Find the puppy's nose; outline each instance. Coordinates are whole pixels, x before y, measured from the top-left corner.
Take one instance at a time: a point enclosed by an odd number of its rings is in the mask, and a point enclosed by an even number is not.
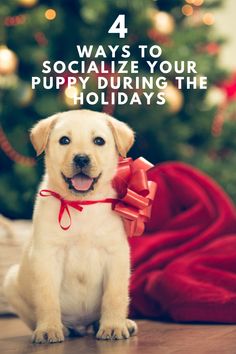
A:
[[[90,163],[90,159],[87,155],[83,154],[77,154],[79,155],[75,155],[73,161],[75,165],[80,167],[81,168],[85,167],[86,166]]]

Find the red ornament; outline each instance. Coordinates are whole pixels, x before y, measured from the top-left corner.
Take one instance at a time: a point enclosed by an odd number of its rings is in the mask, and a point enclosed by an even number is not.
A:
[[[219,54],[219,53],[221,49],[221,48],[219,44],[214,42],[209,42],[211,43],[208,43],[200,47],[199,50],[201,52],[203,52],[207,53],[211,55],[215,55]]]
[[[217,85],[221,90],[225,92],[226,96],[226,100],[219,106],[215,117],[213,121],[212,128],[212,132],[213,136],[220,136],[220,135],[222,131],[225,120],[226,119],[227,109],[228,106],[231,102],[236,100],[236,73],[233,73],[229,79],[222,82]]]
[[[229,101],[231,101],[236,100],[236,72],[234,73],[233,73],[229,79],[224,81],[219,84],[218,83],[218,87],[222,89],[226,94],[228,102]]]

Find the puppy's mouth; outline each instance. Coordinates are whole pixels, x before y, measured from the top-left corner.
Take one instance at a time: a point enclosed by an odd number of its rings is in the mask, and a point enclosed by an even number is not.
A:
[[[97,182],[101,175],[101,173],[96,177],[91,177],[81,172],[77,174],[76,174],[72,177],[71,178],[67,177],[62,173],[63,178],[68,185],[69,189],[75,191],[73,192],[82,193],[86,193],[94,189],[94,186]]]

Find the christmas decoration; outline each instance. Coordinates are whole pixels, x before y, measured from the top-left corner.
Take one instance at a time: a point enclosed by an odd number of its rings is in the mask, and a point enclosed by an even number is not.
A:
[[[200,10],[199,9],[195,9],[189,16],[185,15],[186,16],[184,22],[184,23],[188,28],[188,26],[193,27],[197,27],[202,25],[202,14]]]
[[[24,165],[29,166],[34,166],[36,162],[35,159],[24,156],[17,152],[12,146],[4,132],[1,126],[0,127],[0,148],[11,160]]]
[[[47,9],[45,12],[45,18],[50,21],[54,20],[56,17],[56,12],[55,10],[50,8],[51,9]]]
[[[227,97],[227,100],[230,101],[236,100],[236,71],[235,74],[234,72],[228,80],[226,80],[222,81],[219,85],[218,83],[219,88],[221,88],[225,93]]]
[[[208,12],[204,14],[202,20],[205,25],[210,26],[214,24],[215,20],[215,18],[213,14],[209,12]]]
[[[31,7],[35,6],[38,2],[38,0],[18,0],[19,4],[20,5],[26,7]]]
[[[16,54],[11,50],[4,45],[3,45],[1,46],[0,47],[0,75],[7,75],[11,74],[15,72],[18,64],[18,60]]]
[[[220,105],[222,105],[227,100],[227,96],[225,92],[220,87],[214,86],[209,89],[209,90],[206,97],[206,103],[211,106]]]
[[[204,0],[193,0],[193,4],[196,6],[201,6],[204,2]]]
[[[212,88],[210,89],[208,94],[206,98],[207,98],[207,103],[217,105],[218,107],[217,111],[212,124],[212,134],[217,137],[221,135],[225,121],[230,120],[235,120],[236,114],[236,106],[231,103],[236,101],[236,73],[233,73],[229,79],[219,84],[218,83],[218,87]],[[210,100],[208,99],[210,95]],[[231,108],[232,105],[232,110]]]
[[[182,7],[182,12],[185,16],[189,16],[193,15],[193,7],[190,5],[187,4]]]
[[[78,85],[76,86],[66,87],[63,92],[63,99],[64,101],[68,107],[75,107],[74,100],[74,96],[78,96],[79,95],[81,91],[81,87]],[[75,106],[78,107],[78,104]]]
[[[16,16],[7,16],[4,21],[4,25],[8,27],[12,27],[24,24],[26,20],[26,16],[24,15],[20,15]]]
[[[164,90],[165,95],[168,106],[169,111],[172,113],[177,113],[182,108],[183,102],[183,96],[180,90],[175,87],[172,83],[168,83],[167,87]]]
[[[227,105],[226,102],[223,102],[223,103],[219,105],[218,109],[212,124],[212,135],[215,137],[217,137],[221,135],[224,123],[225,122],[226,110]]]
[[[213,25],[207,25],[202,21],[205,14],[213,13],[220,6],[220,1],[214,1],[209,7],[206,1],[194,0],[157,0],[130,0],[129,2],[122,0],[97,1],[85,0],[56,1],[16,0],[1,2],[0,9],[3,14],[2,23],[3,35],[1,39],[15,59],[15,67],[3,75],[0,62],[1,114],[1,124],[4,129],[4,143],[0,149],[0,211],[7,216],[17,218],[30,218],[34,196],[43,168],[42,158],[35,166],[34,153],[26,133],[38,120],[60,111],[81,107],[106,112],[129,124],[137,132],[136,142],[131,152],[132,157],[143,156],[154,163],[169,160],[179,160],[189,162],[215,177],[236,201],[235,179],[236,143],[236,124],[229,110],[233,110],[233,99],[232,86],[219,87],[218,82],[224,82],[226,71],[219,66],[218,55],[221,49],[221,40],[216,33],[212,33]],[[78,59],[76,45],[89,43],[93,45],[114,46],[119,44],[132,46],[131,56],[125,60],[139,60],[140,76],[148,77],[149,73],[146,63],[149,58],[140,59],[138,44],[153,45],[161,45],[162,55],[157,61],[167,60],[171,62],[185,60],[196,60],[198,73],[208,77],[208,89],[178,90],[174,84],[173,73],[166,74],[168,85],[165,105],[117,105],[117,102],[103,106],[99,101],[94,107],[87,103],[83,106],[74,103],[71,92],[67,90],[68,79],[60,89],[35,89],[33,98],[29,87],[32,75],[42,77],[42,61],[47,60],[54,62],[60,59],[66,63]],[[214,105],[211,90],[217,87],[227,93],[226,117],[223,111],[224,127],[218,140],[211,135],[212,124],[221,103]],[[109,29],[119,13],[124,13],[128,30],[127,36],[121,40],[114,34],[108,34]],[[98,95],[96,78],[92,77],[82,92],[86,94],[94,90]],[[108,103],[114,91],[109,86],[103,90]],[[184,5],[190,5],[193,13],[188,16],[183,14],[182,9]],[[106,57],[107,67],[111,66],[111,57]],[[124,59],[118,49],[117,61]],[[204,18],[208,23],[213,22],[209,15]],[[74,93],[79,94],[82,89],[76,86]],[[11,191],[8,198],[4,198],[6,190]],[[20,63],[19,70],[16,70],[18,58]],[[134,94],[127,89],[128,96]],[[140,90],[139,97],[142,98],[142,90]],[[74,76],[65,72],[63,75]],[[111,74],[108,70],[107,80]],[[11,64],[12,59],[5,64]],[[228,154],[224,153],[227,147]],[[194,21],[199,24],[193,25]]]
[[[204,45],[199,47],[199,52],[203,52],[207,53],[211,55],[215,55],[219,54],[220,50],[221,49],[219,44],[214,42],[209,42],[211,43],[208,43]]]
[[[153,26],[156,31],[160,34],[165,36],[169,36],[174,31],[175,27],[175,23],[174,19],[171,15],[166,12],[160,11],[156,11],[156,10],[151,12],[151,18],[153,22]]]
[[[47,45],[48,43],[48,41],[43,32],[36,32],[34,36],[35,39],[37,43],[41,46]]]

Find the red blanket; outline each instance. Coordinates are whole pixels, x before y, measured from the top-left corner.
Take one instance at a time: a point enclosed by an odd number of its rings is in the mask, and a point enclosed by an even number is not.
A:
[[[169,317],[176,321],[195,321],[236,323],[236,210],[232,202],[224,192],[212,179],[190,166],[174,162],[162,164],[151,169],[148,173],[149,179],[157,182],[158,190],[153,206],[151,219],[148,225],[146,234],[140,237],[134,237],[130,239],[132,259],[131,296],[132,301],[131,310],[131,315],[156,318]]]

